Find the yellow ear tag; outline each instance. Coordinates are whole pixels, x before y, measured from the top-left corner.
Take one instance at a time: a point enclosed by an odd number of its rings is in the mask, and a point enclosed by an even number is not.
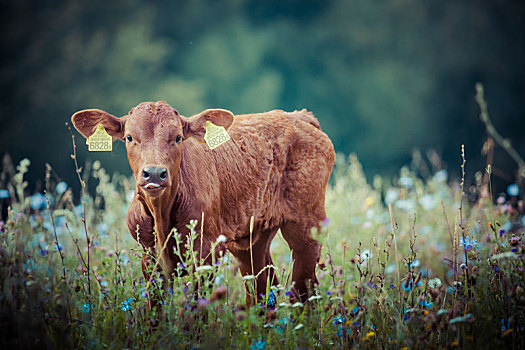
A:
[[[204,139],[209,147],[212,150],[230,140],[230,137],[226,130],[223,126],[219,126],[215,125],[209,121],[206,121],[205,126],[204,124],[205,132]]]
[[[112,138],[106,131],[102,124],[98,124],[98,125],[94,133],[87,139],[86,143],[89,151],[112,151]]]

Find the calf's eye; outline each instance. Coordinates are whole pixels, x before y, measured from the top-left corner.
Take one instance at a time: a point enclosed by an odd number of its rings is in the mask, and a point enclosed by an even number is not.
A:
[[[132,142],[133,140],[133,139],[131,135],[127,135],[126,138],[127,142]]]
[[[181,135],[177,135],[176,140],[175,139],[176,143],[180,143],[182,139]]]

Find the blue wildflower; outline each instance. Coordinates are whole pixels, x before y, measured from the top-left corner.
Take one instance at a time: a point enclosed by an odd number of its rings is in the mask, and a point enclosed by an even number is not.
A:
[[[42,210],[46,208],[46,198],[44,194],[38,193],[34,193],[30,198],[30,207],[35,210]]]
[[[425,300],[421,300],[420,302],[419,300],[419,304],[426,308],[431,308],[433,304],[434,303]]]
[[[507,192],[509,195],[510,196],[518,196],[520,193],[520,189],[518,185],[516,184],[512,184],[507,187]]]
[[[134,299],[132,296],[121,303],[121,310],[124,311],[130,311],[132,309],[131,304]]]
[[[266,344],[260,337],[257,341],[253,341],[255,342],[249,347],[250,349],[251,350],[264,350],[265,348],[265,344]]]
[[[10,197],[10,195],[9,191],[4,189],[0,189],[0,199],[6,199]]]
[[[345,317],[340,314],[338,316],[334,317],[333,324],[335,325],[340,324],[344,324],[346,321],[346,317]]]
[[[40,252],[42,256],[45,256],[50,252],[46,249],[41,249]]]
[[[409,177],[405,176],[403,176],[399,178],[399,183],[401,186],[408,187],[412,187],[414,183],[413,179]]]
[[[57,184],[55,189],[58,194],[62,194],[63,193],[67,190],[68,186],[67,183],[62,181]]]
[[[91,305],[89,303],[85,303],[82,308],[85,313],[89,313],[91,310]]]
[[[270,291],[269,296],[268,294],[268,299],[266,303],[266,306],[270,307],[274,307],[276,302],[276,298],[273,292],[274,291]]]
[[[395,287],[394,283],[393,285],[392,283],[389,287],[392,289],[396,288]]]
[[[286,290],[285,295],[288,297],[292,296],[292,292],[291,291],[287,291]]]
[[[477,240],[470,240],[469,236],[466,236],[466,238],[460,237],[460,246],[463,246],[466,251],[468,251],[472,249],[476,244],[477,246]]]
[[[279,319],[279,324],[277,324],[275,328],[278,333],[282,335],[286,329],[288,322],[287,318],[285,317],[283,317],[280,321]]]
[[[447,290],[449,292],[447,293],[454,294],[456,292],[456,288],[453,286],[449,286]]]
[[[341,338],[342,337],[346,335],[350,334],[350,330],[346,327],[342,326],[344,325],[339,325],[338,328],[338,334]]]
[[[436,172],[433,177],[434,181],[441,183],[445,183],[446,182],[448,177],[448,173],[447,170],[441,170],[437,172]]]
[[[361,307],[357,306],[353,308],[351,312],[355,315],[359,312],[360,308]]]

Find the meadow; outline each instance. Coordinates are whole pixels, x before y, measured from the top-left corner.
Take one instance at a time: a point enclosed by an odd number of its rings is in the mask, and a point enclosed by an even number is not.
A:
[[[228,253],[210,265],[192,268],[197,261],[191,250],[181,256],[187,276],[175,277],[171,287],[162,288],[162,276],[153,272],[152,280],[145,281],[141,269],[142,249],[131,237],[125,223],[125,215],[133,193],[134,179],[119,175],[108,175],[97,160],[77,169],[82,186],[82,193],[75,193],[48,165],[44,193],[28,194],[24,177],[31,165],[27,158],[14,167],[6,155],[1,178],[4,186],[2,205],[9,203],[6,221],[0,222],[0,323],[2,347],[33,348],[238,348],[242,349],[353,348],[392,348],[396,349],[435,348],[525,348],[523,234],[525,223],[523,204],[515,187],[491,200],[490,167],[476,176],[476,184],[465,189],[463,183],[449,179],[447,171],[424,159],[402,168],[392,183],[378,176],[369,185],[357,157],[339,155],[326,196],[327,217],[320,232],[312,232],[324,244],[317,270],[319,284],[304,305],[291,300],[291,253],[279,232],[270,249],[281,285],[267,289],[261,303],[247,308],[245,286],[253,290],[254,276],[241,276],[234,258]],[[160,301],[152,310],[148,304],[151,298]],[[199,221],[187,223],[193,232]]]

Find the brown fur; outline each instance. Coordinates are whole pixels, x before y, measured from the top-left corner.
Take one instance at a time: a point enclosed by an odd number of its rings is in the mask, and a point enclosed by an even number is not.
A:
[[[325,217],[324,200],[326,186],[333,167],[335,155],[333,146],[327,135],[322,132],[316,118],[305,110],[288,113],[278,110],[265,113],[233,116],[231,112],[219,109],[207,110],[190,118],[182,117],[164,101],[154,103],[143,103],[136,107],[126,116],[118,118],[99,110],[86,110],[75,113],[71,119],[77,130],[86,137],[92,134],[99,123],[103,124],[110,135],[126,142],[128,157],[137,182],[135,195],[127,216],[128,228],[135,239],[138,225],[139,241],[146,249],[154,249],[156,240],[158,246],[163,247],[170,230],[174,227],[184,235],[188,234],[186,224],[193,219],[200,220],[204,212],[203,240],[202,255],[209,256],[211,244],[221,234],[227,237],[226,247],[238,260],[243,275],[252,274],[250,251],[250,217],[255,217],[252,239],[253,271],[256,275],[266,266],[272,264],[269,249],[271,242],[279,228],[293,252],[294,265],[292,279],[295,283],[295,290],[302,301],[306,300],[309,281],[316,284],[315,268],[319,258],[321,245],[310,236],[311,229],[317,227]],[[141,169],[151,165],[166,167],[168,175],[168,187],[151,192],[143,188]],[[202,140],[204,133],[203,125],[206,120],[225,127],[232,139],[212,151]],[[162,268],[170,276],[178,262],[172,251],[173,239],[161,256]],[[257,278],[257,294],[264,293],[269,272],[273,284],[277,284],[273,269],[265,269]],[[183,136],[183,143],[175,143],[177,134]],[[195,243],[197,251],[201,251],[199,238]],[[133,136],[133,142],[126,141],[127,134]]]

